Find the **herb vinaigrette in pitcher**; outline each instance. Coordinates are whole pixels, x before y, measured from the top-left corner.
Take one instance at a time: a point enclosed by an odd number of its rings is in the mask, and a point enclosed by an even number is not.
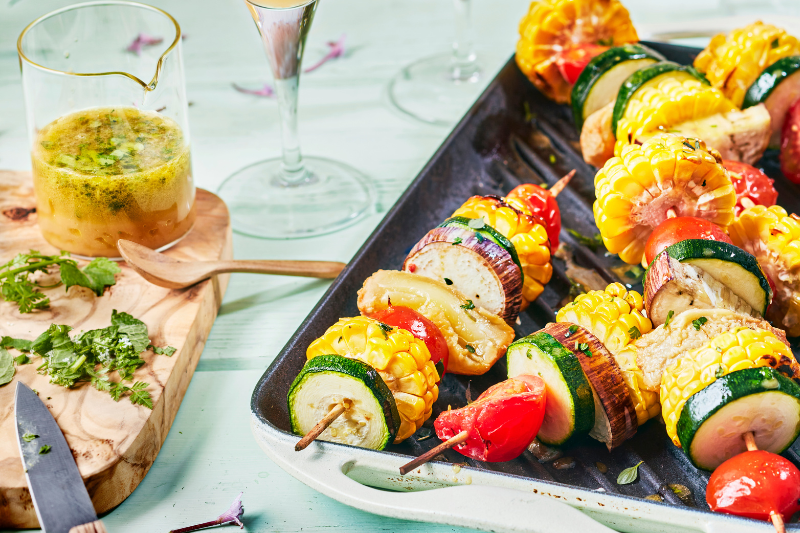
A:
[[[128,239],[154,249],[162,248],[178,240],[191,229],[195,218],[195,190],[191,172],[190,151],[181,129],[175,121],[156,112],[139,110],[131,107],[89,109],[68,114],[53,121],[38,132],[32,152],[34,186],[37,198],[39,224],[46,240],[58,248],[86,256],[118,256],[116,245],[117,239]]]

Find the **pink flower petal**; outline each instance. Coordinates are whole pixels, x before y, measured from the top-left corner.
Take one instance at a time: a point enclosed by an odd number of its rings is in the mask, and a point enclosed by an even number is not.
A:
[[[258,90],[248,89],[242,87],[234,83],[232,85],[234,89],[241,93],[253,95],[263,97],[271,98],[275,96],[274,90],[269,84],[265,84],[263,88]]]
[[[326,43],[329,48],[329,51],[320,61],[304,70],[305,74],[311,72],[317,69],[326,63],[327,61],[344,56],[346,50],[344,44],[346,35],[344,33],[338,41]]]
[[[150,46],[158,44],[163,42],[163,38],[150,36],[141,32],[131,43],[126,49],[128,51],[136,54],[137,56],[141,54],[142,48],[145,46]]]

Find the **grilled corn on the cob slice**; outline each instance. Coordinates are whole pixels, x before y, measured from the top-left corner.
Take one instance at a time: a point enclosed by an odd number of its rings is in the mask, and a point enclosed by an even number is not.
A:
[[[616,136],[615,155],[620,155],[623,147],[636,141],[643,141],[651,134],[658,131],[665,131],[685,122],[735,110],[736,108],[719,90],[704,84],[693,75],[686,72],[669,72],[656,77],[643,85],[629,101],[617,125]]]
[[[800,218],[795,214],[790,215],[781,207],[776,205],[768,207],[757,205],[742,211],[741,215],[729,226],[729,234],[734,244],[754,255],[775,286],[773,301],[767,311],[767,318],[787,331],[788,336],[800,336]]]
[[[681,446],[677,433],[677,423],[686,400],[691,396],[726,374],[748,368],[770,366],[793,378],[797,376],[798,365],[790,349],[772,332],[741,327],[733,331],[722,333],[700,348],[691,352],[666,369],[662,377],[660,392],[662,411],[668,435],[676,446]]]
[[[531,215],[522,202],[512,199],[503,199],[492,196],[473,196],[454,212],[453,216],[462,216],[474,219],[481,219],[512,242],[515,248],[521,264],[523,273],[522,302],[520,310],[524,310],[534,300],[539,296],[552,276],[552,266],[550,262],[550,254],[549,241],[545,227],[541,220]]]
[[[677,216],[693,216],[707,219],[725,228],[733,221],[736,198],[734,189],[717,153],[707,149],[703,142],[674,135],[659,133],[640,145],[626,145],[621,151],[620,156],[611,158],[595,176],[596,200],[593,207],[595,219],[608,252],[618,254],[625,263],[636,264],[641,262],[646,241],[653,229],[666,219],[668,210],[672,208]]]
[[[618,0],[543,0],[532,2],[528,12],[521,21],[519,27],[520,38],[516,50],[516,61],[522,71],[545,95],[559,103],[569,103],[572,87],[561,75],[556,62],[557,54],[581,44],[594,44],[606,46],[615,46],[638,41],[638,36],[627,11]]]
[[[375,320],[365,317],[342,318],[327,330],[324,335],[309,345],[306,355],[308,359],[327,354],[336,354],[360,360],[375,368],[393,394],[402,421],[394,442],[399,442],[409,437],[431,416],[433,404],[438,397],[438,375],[425,343],[401,328],[391,328]]]
[[[557,322],[573,323],[584,327],[600,340],[613,355],[621,370],[635,408],[639,425],[658,414],[660,410],[657,394],[641,388],[642,373],[636,364],[636,352],[625,348],[633,341],[652,330],[652,325],[649,319],[642,314],[643,306],[643,298],[638,292],[627,290],[621,283],[612,283],[604,290],[596,290],[580,295],[571,303],[562,308],[557,314]]]
[[[712,38],[708,46],[697,57],[694,62],[695,68],[704,73],[712,86],[720,89],[737,107],[741,107],[747,90],[766,67],[783,57],[800,54],[800,42],[780,28],[759,21],[734,31],[727,35],[719,34]]]

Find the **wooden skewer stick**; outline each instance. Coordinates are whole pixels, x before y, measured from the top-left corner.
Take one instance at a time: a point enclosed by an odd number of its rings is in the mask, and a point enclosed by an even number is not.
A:
[[[343,401],[332,408],[327,415],[320,420],[295,446],[295,451],[300,451],[304,449],[320,435],[323,431],[349,408],[349,402]],[[344,404],[348,402],[348,406]]]
[[[550,189],[550,191],[553,197],[557,197],[560,193],[569,183],[576,173],[575,169],[572,170],[553,185]]]
[[[782,515],[774,511],[771,511],[770,518],[777,533],[785,533],[785,526]],[[758,449],[755,441],[753,432],[746,432],[743,436],[747,450],[750,451],[757,451]]]
[[[399,468],[400,475],[404,475],[432,459],[443,451],[463,442],[467,440],[468,436],[468,431],[462,431],[459,433],[420,456]]]

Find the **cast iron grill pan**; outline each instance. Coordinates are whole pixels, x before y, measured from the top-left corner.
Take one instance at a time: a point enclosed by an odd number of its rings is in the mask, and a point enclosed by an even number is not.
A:
[[[548,100],[523,76],[511,58],[483,94],[404,193],[266,371],[254,390],[250,409],[262,421],[290,434],[286,397],[289,387],[306,360],[305,348],[341,317],[357,316],[356,294],[365,279],[378,269],[399,269],[412,246],[426,233],[451,215],[468,197],[478,194],[504,194],[523,182],[552,184],[574,168],[578,171],[568,187],[558,196],[563,226],[560,239],[571,246],[576,264],[596,270],[607,282],[619,281],[641,292],[641,285],[626,274],[628,268],[615,257],[608,257],[602,245],[596,252],[582,245],[565,230],[570,229],[591,236],[598,232],[592,214],[595,169],[581,159],[578,134],[568,106],[559,106]],[[659,418],[640,426],[636,436],[611,453],[600,443],[588,438],[562,447],[564,457],[574,459],[573,468],[559,469],[551,462],[541,463],[530,451],[506,463],[485,463],[469,459],[449,449],[438,460],[514,476],[610,493],[635,499],[660,494],[665,505],[688,506],[709,512],[704,496],[709,473],[694,468],[682,452],[671,443]],[[467,390],[473,400],[489,386],[507,378],[504,358],[483,376],[445,375],[432,417],[415,436],[382,452],[418,456],[439,443],[437,437],[417,439],[432,432],[432,422],[444,408],[459,408],[467,404]],[[520,316],[521,324],[515,327],[518,338],[531,333],[551,322],[570,288],[563,260],[553,260],[554,275],[541,296]],[[775,181],[780,203],[790,212],[800,212],[799,190],[780,174],[777,152],[768,151],[760,165]],[[689,65],[699,51],[693,48],[657,43],[646,43],[670,60]],[[641,461],[638,482],[620,486],[615,481],[622,470]],[[693,493],[688,504],[677,497],[668,484],[682,484]],[[784,455],[798,465],[800,448],[796,442]],[[800,523],[787,526],[800,529]]]

